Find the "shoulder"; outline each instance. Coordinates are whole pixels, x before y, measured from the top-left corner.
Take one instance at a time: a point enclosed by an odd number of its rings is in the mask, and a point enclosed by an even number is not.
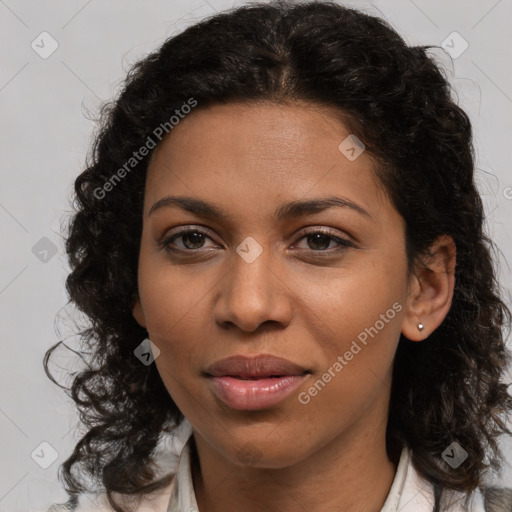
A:
[[[488,487],[481,487],[481,491],[484,498],[485,508],[486,512],[512,512],[512,488]]]

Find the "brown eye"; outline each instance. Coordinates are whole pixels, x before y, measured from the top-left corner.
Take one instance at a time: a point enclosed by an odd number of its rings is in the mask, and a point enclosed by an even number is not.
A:
[[[329,236],[322,233],[316,233],[314,234],[310,234],[305,237],[307,239],[309,247],[314,250],[323,250],[328,248],[331,243],[335,239]]]
[[[305,249],[312,252],[331,253],[344,250],[348,247],[355,247],[355,245],[347,240],[334,235],[331,231],[321,230],[315,230],[304,234],[299,240],[306,239],[307,243],[307,248]],[[333,247],[330,244],[338,244]]]
[[[206,233],[201,230],[195,228],[193,229],[183,229],[162,241],[160,245],[164,248],[169,250],[188,251],[195,251],[203,248],[206,239],[211,239]],[[181,244],[175,244],[176,241],[181,239]]]
[[[197,249],[201,248],[204,243],[204,234],[192,231],[181,236],[184,246],[188,249]]]

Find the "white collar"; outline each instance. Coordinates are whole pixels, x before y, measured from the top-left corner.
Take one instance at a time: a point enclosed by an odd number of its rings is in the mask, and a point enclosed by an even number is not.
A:
[[[410,448],[404,447],[401,453],[397,470],[388,495],[380,512],[433,512],[433,487],[431,483],[418,474],[412,463]],[[160,512],[164,510],[168,512],[197,512],[198,508],[192,482],[191,465],[191,457],[192,429],[190,428],[188,437],[185,442],[178,442],[182,447],[174,478],[168,486],[152,495],[143,497],[136,512]],[[466,511],[462,507],[463,494],[453,491],[445,491],[445,495],[442,505],[443,512],[485,512],[483,497],[478,488],[473,495]],[[104,494],[93,498],[86,495],[81,495],[75,512],[96,512],[100,510],[111,511]],[[165,461],[164,466],[170,461],[169,457],[162,457]]]
[[[412,463],[411,450],[407,447],[403,447],[396,473],[387,497],[380,512],[433,512],[433,485],[418,474]],[[198,511],[198,507],[193,486],[191,474],[191,445],[192,437],[190,437],[185,444],[181,453],[170,499],[166,512],[181,512]],[[469,503],[467,511],[462,509],[463,494],[453,491],[445,491],[445,497],[443,502],[446,512],[485,512],[483,498],[478,488]]]
[[[434,490],[432,484],[417,472],[412,462],[412,450],[407,447],[403,447],[397,470],[388,495],[380,512],[432,512],[434,500]],[[483,497],[478,488],[473,494],[466,510],[461,507],[465,494],[450,490],[444,491],[441,505],[441,510],[448,512],[485,512]]]

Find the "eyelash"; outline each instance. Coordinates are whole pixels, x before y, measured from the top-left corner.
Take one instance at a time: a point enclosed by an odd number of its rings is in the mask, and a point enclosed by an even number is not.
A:
[[[307,252],[317,255],[324,254],[330,255],[341,252],[350,247],[355,249],[356,247],[352,242],[334,235],[332,232],[326,229],[319,228],[303,233],[297,241],[299,241],[312,235],[321,234],[340,244],[336,249],[315,250],[311,249],[306,249]],[[199,253],[202,248],[196,249],[182,249],[171,246],[171,243],[175,240],[187,234],[194,233],[200,234],[212,240],[208,233],[199,228],[184,228],[175,233],[171,236],[166,238],[158,244],[164,250],[175,253],[188,254],[190,255]]]

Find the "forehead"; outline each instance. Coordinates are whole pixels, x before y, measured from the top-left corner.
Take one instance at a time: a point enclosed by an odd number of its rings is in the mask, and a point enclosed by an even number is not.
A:
[[[199,107],[179,122],[153,152],[148,168],[146,188],[147,202],[146,213],[153,202],[159,199],[164,192],[204,198],[222,198],[230,204],[242,204],[245,208],[262,206],[272,200],[304,198],[309,195],[316,196],[338,192],[372,208],[389,208],[389,202],[372,170],[375,163],[371,156],[363,151],[356,159],[350,160],[338,147],[352,135],[332,109],[310,104],[279,104],[266,102],[262,103],[216,105],[203,109]]]
[[[253,153],[257,153],[258,158],[281,159],[285,162],[290,156],[306,159],[313,154],[317,154],[335,143],[344,135],[349,135],[349,131],[336,117],[333,110],[322,106],[299,102],[291,104],[281,104],[270,102],[253,102],[251,103],[232,103],[202,108],[198,107],[176,125],[154,152],[154,158],[161,152],[166,152],[168,157],[175,150],[195,149],[193,157],[200,158],[214,153],[217,161],[223,157],[231,160],[238,156],[248,161]],[[191,157],[191,152],[186,156],[183,150],[179,156]]]

